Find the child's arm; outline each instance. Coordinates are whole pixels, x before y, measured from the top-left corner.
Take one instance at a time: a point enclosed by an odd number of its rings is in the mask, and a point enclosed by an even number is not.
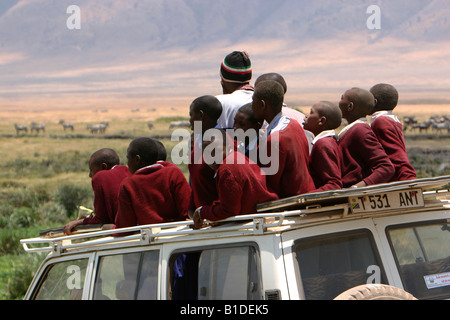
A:
[[[216,221],[223,220],[230,217],[238,215],[241,213],[241,203],[243,195],[243,189],[230,170],[226,169],[220,171],[217,178],[218,182],[217,184],[219,196],[219,200],[214,202],[211,206],[203,206],[200,212],[201,219],[205,219],[211,221]]]
[[[371,174],[355,185],[355,186],[360,187],[368,185],[372,185],[389,182],[395,173],[395,169],[392,163],[370,127],[364,127],[364,131],[357,135],[360,140],[360,154],[368,167],[371,168]]]

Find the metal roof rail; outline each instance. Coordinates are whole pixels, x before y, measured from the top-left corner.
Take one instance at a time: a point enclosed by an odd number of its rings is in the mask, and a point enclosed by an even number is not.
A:
[[[98,231],[89,232],[83,231],[83,233],[78,234],[50,237],[39,237],[19,240],[26,252],[52,252],[57,255],[61,254],[65,250],[98,245],[102,245],[130,241],[134,240],[134,245],[148,245],[157,241],[172,238],[177,238],[190,235],[195,235],[199,237],[210,237],[211,234],[223,233],[229,235],[260,235],[265,233],[270,228],[275,228],[283,225],[286,218],[291,217],[296,217],[308,214],[333,210],[340,210],[346,215],[348,211],[348,205],[338,205],[340,206],[326,207],[316,207],[299,210],[275,213],[241,215],[229,218],[219,222],[211,226],[198,230],[192,229],[193,221],[186,221],[156,224]],[[43,244],[48,246],[38,246]]]

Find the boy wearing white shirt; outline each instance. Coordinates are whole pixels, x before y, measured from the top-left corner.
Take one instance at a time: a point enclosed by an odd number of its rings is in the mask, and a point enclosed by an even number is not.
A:
[[[310,174],[314,181],[316,188],[316,192],[341,189],[342,185],[340,159],[339,149],[335,130],[341,125],[342,119],[342,113],[338,106],[328,101],[322,101],[313,105],[309,114],[307,114],[304,123],[304,129],[312,132],[315,136],[311,153],[309,165]]]
[[[370,121],[371,127],[387,154],[395,168],[395,174],[390,181],[402,181],[416,179],[416,172],[410,163],[408,157],[403,132],[403,125],[393,113],[394,108],[397,106],[399,94],[397,90],[392,85],[386,84],[377,84],[369,90],[374,96],[376,104]]]
[[[343,118],[350,124],[341,131],[338,136],[338,144],[340,149],[342,181],[344,188],[355,187],[362,187],[389,182],[394,174],[395,170],[393,165],[377,138],[367,123],[366,116],[373,111],[375,104],[375,100],[373,95],[369,91],[358,88],[353,88],[348,90],[343,94],[339,103]]]

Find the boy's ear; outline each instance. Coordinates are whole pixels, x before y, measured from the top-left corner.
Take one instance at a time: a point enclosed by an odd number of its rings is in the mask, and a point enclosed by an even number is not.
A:
[[[349,112],[354,110],[354,103],[352,102],[350,102],[348,106],[348,110]]]
[[[137,154],[134,156],[137,164],[140,164],[141,160],[141,159],[140,155]]]
[[[107,170],[108,169],[108,165],[104,162],[100,165],[101,170]]]
[[[327,118],[325,116],[321,116],[319,119],[318,125],[319,124],[321,126],[327,125],[326,124],[327,122]]]
[[[261,106],[261,110],[265,110],[264,111],[267,109],[267,105],[265,101],[266,100],[262,100],[261,98],[260,102]]]

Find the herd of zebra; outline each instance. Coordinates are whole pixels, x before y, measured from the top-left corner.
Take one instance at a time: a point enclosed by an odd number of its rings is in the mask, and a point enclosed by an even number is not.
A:
[[[15,122],[14,126],[16,130],[16,134],[18,135],[22,133],[28,133],[30,128],[30,133],[39,133],[41,132],[45,133],[46,125],[44,124],[39,124],[35,122],[31,122],[29,127],[26,125],[19,125]],[[87,128],[92,134],[97,133],[104,133],[109,125],[109,122],[101,122],[100,124],[92,125],[87,125]],[[60,120],[59,123],[65,131],[69,130],[73,132],[74,130],[74,123],[63,121],[65,120]]]
[[[403,117],[404,129],[405,131],[409,131],[423,133],[434,133],[443,134],[445,133],[450,134],[450,116],[432,116],[428,119],[420,122],[416,120],[414,116]]]
[[[40,133],[42,131],[44,134],[46,128],[45,124],[39,124],[35,122],[31,122],[30,126],[14,124],[16,131],[17,135],[24,133],[28,133],[30,127],[30,132]],[[89,124],[85,127],[93,134],[96,134],[105,133],[105,132],[109,125],[109,122],[103,122],[93,125]],[[170,123],[169,129],[187,127],[185,128],[190,128],[190,121],[175,121]],[[59,124],[63,126],[64,131],[69,130],[73,132],[74,130],[74,124],[60,119]],[[154,127],[154,123],[150,121],[146,124],[151,131]]]
[[[404,130],[405,131],[424,133],[436,133],[443,134],[445,133],[450,134],[450,116],[432,116],[428,119],[420,122],[413,116],[407,116],[403,118]],[[39,124],[35,122],[31,122],[30,126],[14,124],[18,136],[21,132],[28,133],[28,127],[31,133],[36,132],[36,133],[45,132],[46,124]],[[109,122],[103,122],[93,125],[87,125],[86,129],[92,133],[90,134],[104,133],[109,126]],[[186,127],[190,127],[189,121],[175,121],[170,123],[169,128],[170,129]],[[74,124],[63,120],[59,120],[59,124],[63,127],[64,131],[69,130],[73,132],[74,130]],[[154,128],[154,123],[150,121],[146,124],[150,130]]]

